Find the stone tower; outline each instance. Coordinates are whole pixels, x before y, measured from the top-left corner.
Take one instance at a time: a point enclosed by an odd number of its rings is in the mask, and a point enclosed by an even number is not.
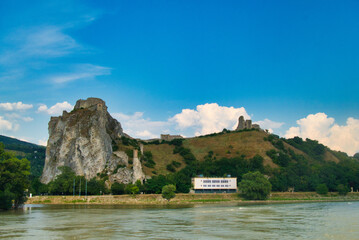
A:
[[[245,121],[243,116],[240,116],[238,121],[238,125],[236,129],[236,131],[245,129]]]
[[[245,129],[251,129],[252,127],[252,120],[246,120],[245,123]]]
[[[238,122],[238,124],[236,130],[237,131],[245,129],[251,129],[253,128],[252,121],[253,120],[247,119],[249,120],[245,120],[243,116],[240,116]]]

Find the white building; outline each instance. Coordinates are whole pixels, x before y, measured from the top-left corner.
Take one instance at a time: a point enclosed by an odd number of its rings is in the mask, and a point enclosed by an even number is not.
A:
[[[194,177],[196,178],[192,178],[192,185],[193,183],[195,193],[230,193],[237,192],[237,178],[227,177],[222,178],[216,177]]]

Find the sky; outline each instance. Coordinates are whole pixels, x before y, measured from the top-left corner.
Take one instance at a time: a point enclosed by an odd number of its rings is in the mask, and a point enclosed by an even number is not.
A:
[[[121,122],[124,131],[133,137],[145,139],[159,137],[160,133],[178,134],[191,137],[235,128],[240,114],[283,138],[297,136],[314,139],[336,150],[343,151],[351,155],[359,151],[359,1],[354,1],[203,1],[105,1],[80,1],[72,0],[35,1],[1,0],[0,8],[0,134],[14,137],[38,144],[47,145],[49,117],[61,115],[63,110],[71,111],[77,100],[95,96],[104,100],[111,115]]]

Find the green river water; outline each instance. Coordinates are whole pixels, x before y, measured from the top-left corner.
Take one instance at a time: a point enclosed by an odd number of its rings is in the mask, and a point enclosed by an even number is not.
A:
[[[267,204],[259,205],[239,205],[229,204],[225,205],[209,204],[169,207],[126,207],[115,206],[43,205],[27,205],[22,209],[4,212],[0,212],[0,238],[11,239],[207,239],[339,239],[343,240],[352,239],[359,239],[359,202],[322,202],[320,203]]]

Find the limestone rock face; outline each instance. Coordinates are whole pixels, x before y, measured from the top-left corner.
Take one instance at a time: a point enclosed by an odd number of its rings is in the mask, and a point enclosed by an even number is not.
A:
[[[78,175],[82,175],[89,179],[96,177],[98,173],[106,172],[110,176],[119,164],[128,166],[128,157],[125,152],[118,151],[113,153],[112,144],[115,139],[125,135],[119,122],[111,117],[103,100],[96,98],[89,98],[86,100],[78,100],[73,110],[68,114],[65,110],[62,116],[56,117],[51,117],[49,124],[49,137],[46,152],[46,158],[43,173],[40,182],[47,183],[56,178],[62,171],[58,167],[65,166],[69,166]],[[116,175],[125,183],[126,181],[130,182],[134,181],[133,169],[126,169],[126,171],[117,171]]]
[[[141,162],[140,161],[138,157],[138,150],[134,150],[133,167],[133,183],[134,183],[138,180],[140,180],[142,183],[145,178],[145,176],[142,170]]]

